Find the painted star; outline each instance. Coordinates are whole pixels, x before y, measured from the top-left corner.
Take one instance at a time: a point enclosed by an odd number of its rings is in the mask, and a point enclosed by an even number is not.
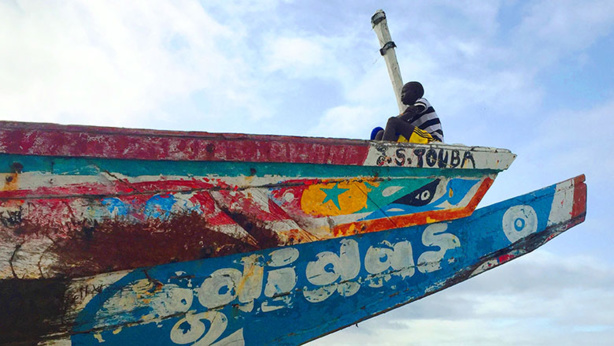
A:
[[[321,192],[322,191],[327,194],[322,203],[323,204],[327,203],[328,201],[332,201],[339,210],[341,210],[339,202],[339,196],[349,190],[348,188],[340,188],[336,185],[330,188],[321,188]]]

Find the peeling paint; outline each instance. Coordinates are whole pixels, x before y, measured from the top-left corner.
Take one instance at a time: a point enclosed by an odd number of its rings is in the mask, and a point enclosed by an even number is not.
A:
[[[222,343],[232,339],[242,344],[301,343],[434,293],[528,253],[584,219],[584,214],[571,214],[556,207],[561,193],[575,201],[574,195],[585,193],[584,184],[579,182],[557,191],[557,185],[487,207],[466,218],[447,222],[326,240],[194,262],[169,264],[151,269],[148,273],[167,289],[183,289],[186,296],[191,290],[195,298],[189,307],[186,299],[180,308],[188,312],[175,314],[169,310],[167,316],[155,319],[156,323],[138,323],[144,306],[138,301],[121,302],[127,288],[139,283],[145,279],[140,271],[134,271],[101,293],[103,304],[92,300],[76,319],[77,329],[71,340],[76,343],[90,343],[97,337],[86,331],[96,320],[89,320],[92,311],[112,312],[102,320],[107,324],[99,333],[110,344],[121,344],[155,334],[159,343]],[[519,207],[534,209],[537,216],[537,229],[512,243],[504,228],[514,225],[516,220],[504,217]],[[148,290],[154,296],[172,303],[176,299],[163,291]],[[191,275],[190,283],[175,279],[178,268]],[[156,316],[165,311],[151,304],[144,310]],[[568,217],[555,224],[547,223],[560,213]],[[114,334],[117,323],[124,326],[120,333]]]
[[[185,261],[313,241],[351,234],[378,231],[468,216],[492,183],[494,176],[429,178],[401,177],[384,179],[372,177],[343,179],[264,177],[253,176],[250,181],[260,187],[248,187],[237,185],[246,181],[241,176],[209,177],[191,177],[150,175],[130,176],[123,173],[109,174],[107,169],[97,169],[97,173],[73,174],[83,166],[71,159],[40,158],[34,163],[25,159],[19,182],[19,189],[0,191],[0,237],[7,248],[35,249],[40,239],[47,239],[50,243],[28,255],[39,259],[45,253],[42,267],[24,262],[18,265],[24,270],[20,277],[70,276],[75,277],[177,261]],[[99,162],[95,166],[133,167],[140,171],[140,162]],[[11,271],[12,261],[0,263],[0,277],[17,276]],[[55,173],[36,171],[46,166],[52,161]],[[428,199],[416,204],[413,199],[424,197],[428,191]],[[453,200],[448,192],[452,187],[456,191]],[[23,258],[29,254],[20,249]],[[257,166],[260,173],[265,167]]]
[[[582,177],[558,187],[547,224],[543,220],[544,207],[534,208],[539,219],[535,228],[529,228],[529,206],[540,196],[534,195],[516,209],[508,208],[507,234],[496,227],[498,249],[479,249],[470,234],[452,227],[487,221],[470,216],[500,171],[508,168],[516,156],[504,149],[437,144],[417,145],[353,140],[123,129],[10,122],[0,122],[0,303],[4,313],[0,320],[2,341],[25,343],[43,342],[133,344],[158,334],[162,343],[269,343],[283,340],[298,343],[443,288],[465,277],[509,260],[520,254],[507,251],[521,240],[547,241],[584,215],[586,190]],[[268,325],[255,331],[271,339],[258,339],[248,322],[255,317]],[[327,322],[312,306],[329,306],[336,315]],[[307,314],[313,326],[291,323],[296,311]],[[544,228],[556,229],[543,240]],[[262,333],[273,325],[276,330]],[[379,296],[393,300],[384,303]]]

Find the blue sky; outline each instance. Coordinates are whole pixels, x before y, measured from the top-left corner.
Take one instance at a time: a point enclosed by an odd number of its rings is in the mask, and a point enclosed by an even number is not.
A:
[[[450,289],[319,340],[313,344],[476,345],[546,345],[609,344],[614,338],[614,265],[610,199],[614,192],[611,176],[614,171],[612,132],[614,128],[614,2],[607,0],[568,1],[405,1],[332,1],[308,2],[267,0],[261,1],[45,1],[0,1],[0,119],[178,130],[363,138],[398,110],[369,18],[380,7],[386,11],[404,81],[419,80],[425,85],[426,96],[439,113],[448,142],[507,148],[519,155],[512,167],[500,175],[482,203],[486,205],[585,173],[589,192],[587,220],[535,252]]]

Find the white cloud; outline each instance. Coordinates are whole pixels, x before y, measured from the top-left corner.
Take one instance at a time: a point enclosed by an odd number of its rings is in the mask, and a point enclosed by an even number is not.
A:
[[[328,110],[320,120],[316,127],[309,130],[309,134],[313,136],[345,138],[359,138],[368,139],[370,133],[364,133],[365,124],[381,122],[385,123],[387,117],[378,118],[378,114],[382,112],[372,108],[368,108],[361,106],[339,106]]]
[[[136,125],[146,116],[159,113],[164,103],[179,97],[184,97],[199,89],[212,89],[217,96],[233,99],[233,86],[241,85],[245,67],[241,61],[227,57],[218,47],[220,40],[231,40],[232,30],[220,25],[197,4],[189,2],[168,3],[162,2],[153,6],[148,2],[107,2],[67,3],[60,6],[48,6],[44,3],[24,1],[16,5],[0,4],[0,18],[10,30],[0,38],[0,43],[4,48],[0,53],[0,98],[0,113],[3,119],[89,123],[116,125]]]
[[[280,70],[293,77],[313,75],[313,71],[316,71],[325,61],[325,48],[319,40],[296,37],[271,37],[266,45],[265,50],[269,56],[265,68],[266,71],[272,72]]]
[[[570,50],[583,49],[591,45],[595,40],[608,32],[614,25],[614,3],[606,0],[583,1],[581,5],[574,1],[566,0],[554,2],[548,1],[532,2],[525,10],[527,15],[523,20],[519,28],[519,35],[530,39],[529,45],[532,49],[540,46],[542,50],[546,50],[552,54],[554,49],[559,50],[563,49]]]
[[[563,110],[555,111],[550,114],[542,114],[533,121],[534,131],[537,135],[518,145],[518,152],[526,156],[534,156],[531,162],[535,170],[547,167],[549,171],[565,174],[572,174],[587,173],[589,183],[597,183],[605,187],[609,185],[607,191],[612,191],[611,174],[614,169],[614,159],[610,153],[614,150],[614,143],[611,139],[611,132],[614,127],[614,99],[610,99],[608,102],[591,107],[589,103],[577,110]]]

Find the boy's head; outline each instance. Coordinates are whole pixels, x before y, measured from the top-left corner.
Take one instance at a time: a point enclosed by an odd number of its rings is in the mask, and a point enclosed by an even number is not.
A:
[[[404,104],[408,105],[412,105],[419,99],[424,95],[424,91],[423,87],[420,83],[416,81],[412,81],[405,84],[402,89],[401,94],[401,100]]]

